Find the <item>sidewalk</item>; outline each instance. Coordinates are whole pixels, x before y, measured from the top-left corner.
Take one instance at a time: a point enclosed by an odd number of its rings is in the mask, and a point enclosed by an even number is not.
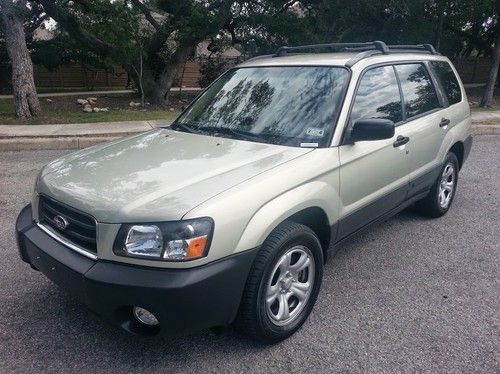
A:
[[[74,96],[80,96],[83,98],[95,95],[105,95],[122,94],[133,93],[137,91],[131,90],[101,90],[99,91],[74,91],[62,92],[46,93],[42,93],[38,94],[38,97],[43,98],[55,97]],[[182,91],[183,92],[198,92],[203,88],[195,87],[182,87]],[[0,99],[10,99],[14,96],[10,95],[0,95]],[[181,88],[177,87],[172,87],[170,92],[180,92]]]
[[[47,149],[81,149],[101,142],[148,131],[157,127],[170,125],[169,121],[154,120],[150,121],[130,121],[75,124],[41,125],[0,125],[0,151],[36,150]],[[473,131],[475,135],[500,135],[500,111],[477,111],[472,113]]]

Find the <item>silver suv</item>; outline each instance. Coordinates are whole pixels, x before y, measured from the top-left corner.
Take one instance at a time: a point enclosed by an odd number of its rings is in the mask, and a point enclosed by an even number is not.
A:
[[[88,307],[126,330],[140,334],[174,333],[233,324],[247,334],[264,342],[275,342],[290,336],[306,321],[320,290],[324,263],[340,242],[375,222],[380,221],[411,205],[429,217],[440,217],[450,209],[457,186],[458,175],[472,144],[470,111],[463,86],[452,64],[429,45],[407,46],[388,46],[382,42],[281,47],[276,54],[252,59],[223,74],[190,105],[171,126],[72,153],[45,166],[37,178],[32,202],[20,212],[16,227],[21,259],[79,297]]]

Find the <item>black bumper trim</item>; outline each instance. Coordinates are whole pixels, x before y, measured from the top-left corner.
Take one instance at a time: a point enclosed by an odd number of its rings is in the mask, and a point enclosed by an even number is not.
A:
[[[16,228],[21,258],[35,267],[58,285],[72,293],[91,309],[111,322],[133,332],[146,333],[151,332],[139,326],[132,316],[132,306],[139,306],[147,309],[154,313],[160,323],[160,332],[170,334],[183,333],[216,326],[229,325],[235,318],[249,271],[258,248],[239,253],[211,263],[194,268],[184,269],[160,269],[89,259],[69,249],[48,235],[32,222],[31,207],[27,206],[21,211],[16,224]]]

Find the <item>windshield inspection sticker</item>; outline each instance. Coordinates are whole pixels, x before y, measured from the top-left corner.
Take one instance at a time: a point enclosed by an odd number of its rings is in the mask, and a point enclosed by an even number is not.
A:
[[[313,137],[323,137],[324,134],[324,130],[323,129],[313,128],[307,128],[306,131],[306,135]]]
[[[311,148],[315,148],[319,146],[319,144],[317,143],[300,143],[300,147]]]

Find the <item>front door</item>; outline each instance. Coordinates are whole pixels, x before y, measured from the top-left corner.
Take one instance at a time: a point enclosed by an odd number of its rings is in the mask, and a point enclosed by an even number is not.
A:
[[[380,118],[392,120],[396,125],[394,138],[389,139],[370,141],[359,141],[352,144],[343,144],[339,147],[340,167],[340,195],[342,200],[338,236],[339,240],[352,233],[396,207],[404,201],[407,194],[409,181],[407,153],[408,141],[402,115],[402,102],[398,84],[393,66],[379,66],[366,71],[361,78],[354,100],[349,121],[349,127],[359,119]]]

